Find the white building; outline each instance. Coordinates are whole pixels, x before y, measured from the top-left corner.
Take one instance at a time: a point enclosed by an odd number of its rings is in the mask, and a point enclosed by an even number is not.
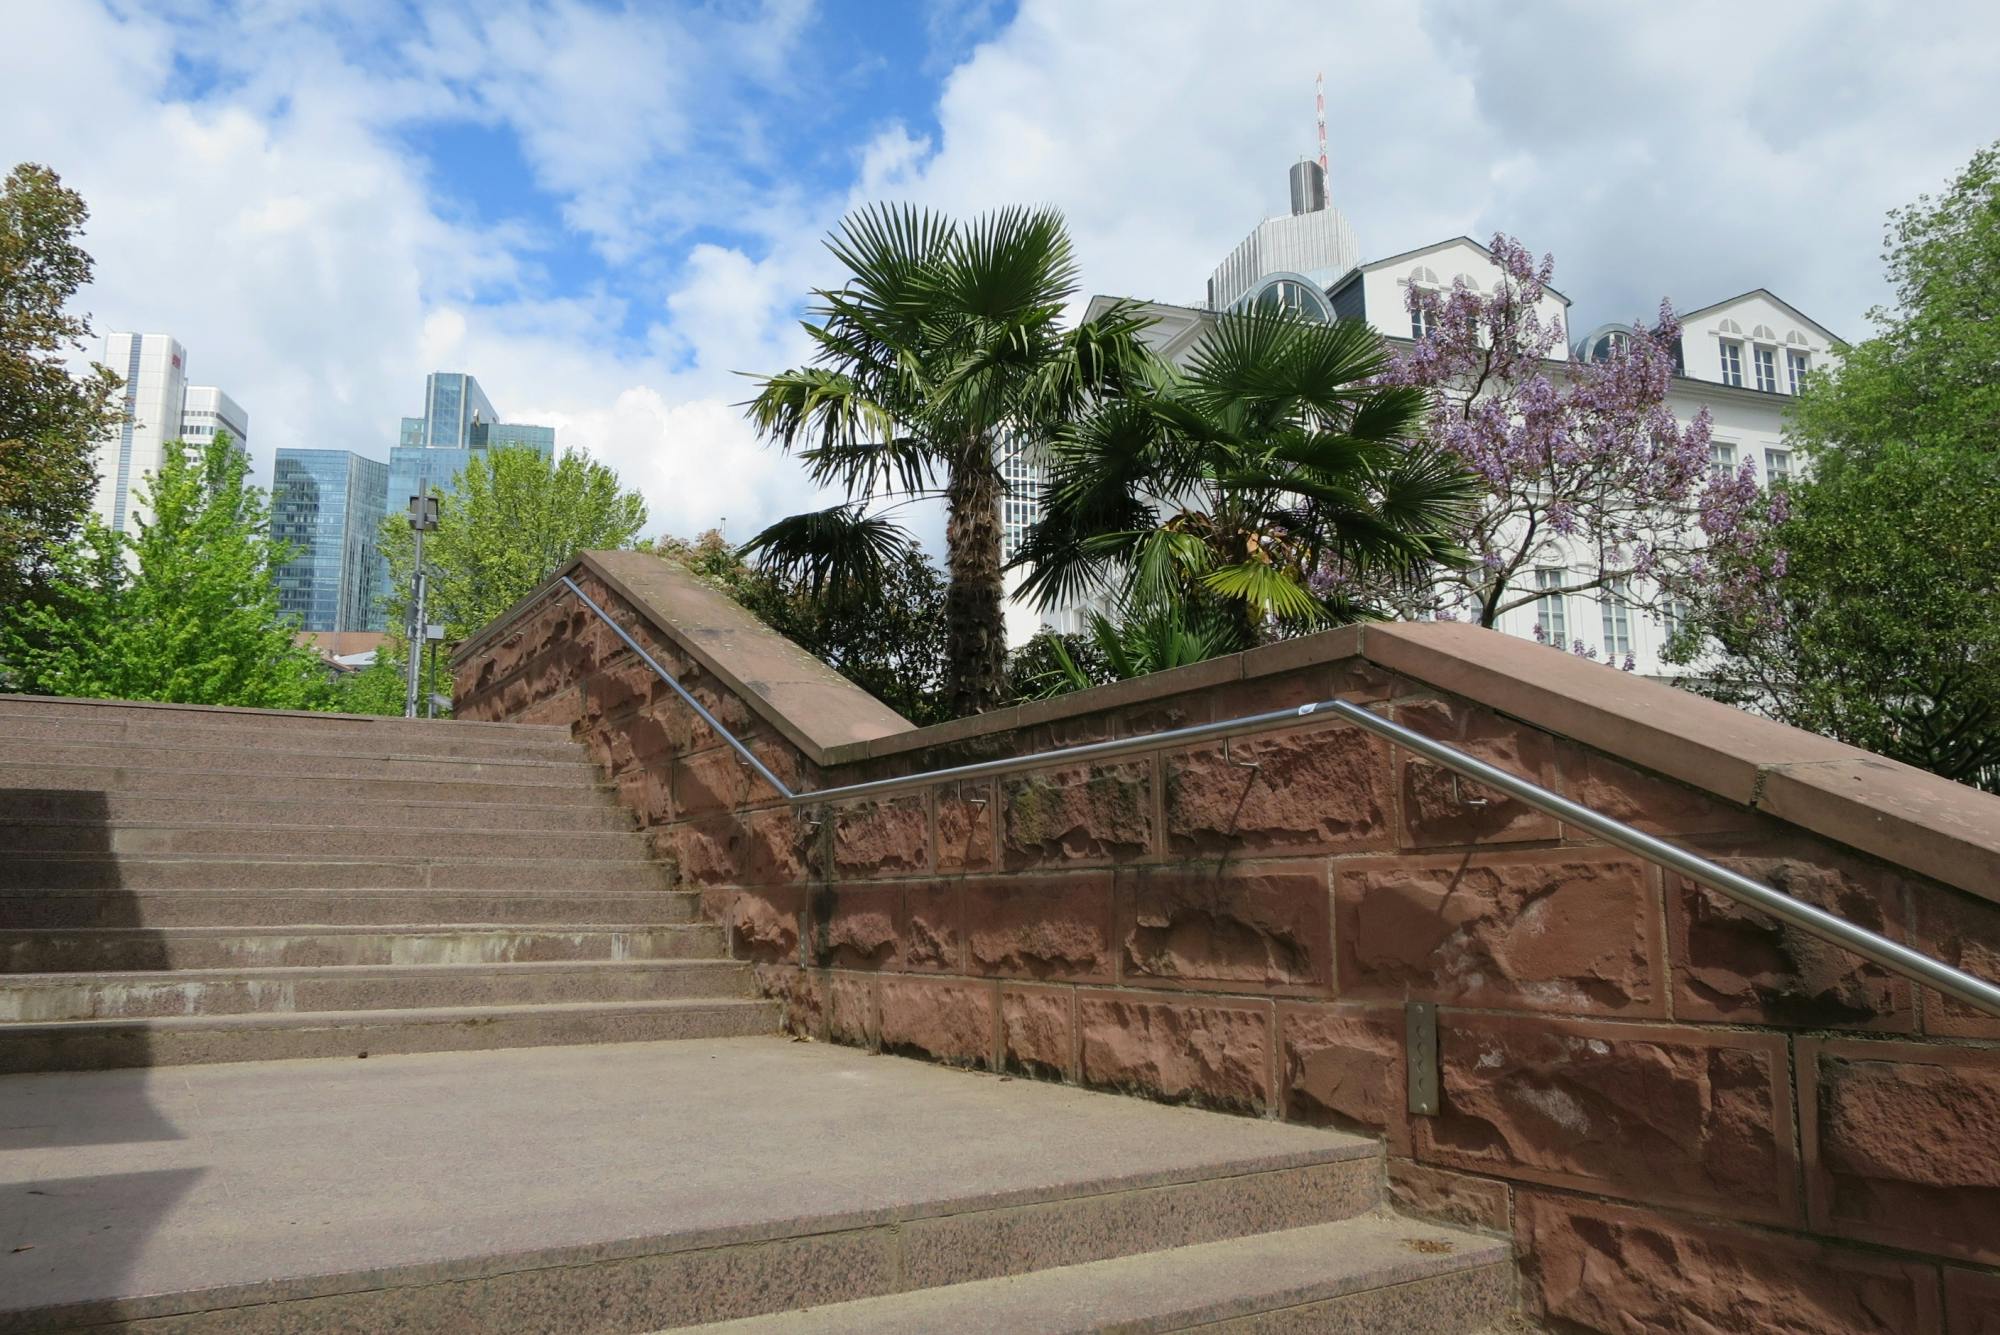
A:
[[[249,415],[235,400],[217,387],[189,385],[186,390],[182,415],[181,436],[191,445],[204,444],[220,431],[226,432],[237,447],[247,455],[249,450]]]
[[[1711,416],[1715,465],[1733,471],[1749,464],[1761,485],[1788,477],[1794,465],[1784,435],[1784,417],[1807,371],[1839,357],[1842,342],[1823,326],[1766,290],[1759,289],[1683,314],[1678,373],[1670,384],[1668,404],[1684,424],[1705,407]],[[1407,343],[1424,334],[1405,302],[1410,285],[1449,288],[1455,280],[1489,293],[1501,275],[1487,248],[1462,236],[1352,266],[1325,284],[1321,302],[1292,300],[1289,286],[1302,276],[1278,267],[1261,274],[1232,264],[1254,253],[1255,233],[1217,271],[1210,293],[1235,294],[1206,308],[1147,302],[1141,312],[1156,321],[1143,335],[1157,354],[1182,363],[1213,323],[1215,310],[1282,304],[1300,313],[1330,320],[1364,320],[1391,341]],[[1642,675],[1668,676],[1680,671],[1660,657],[1671,634],[1671,608],[1647,613],[1605,592],[1546,596],[1502,615],[1498,628],[1514,634],[1570,644],[1581,640],[1603,658],[1620,663],[1629,655]],[[1630,326],[1604,325],[1570,344],[1569,299],[1550,288],[1541,303],[1540,318],[1561,332],[1552,360],[1598,360],[1630,333]],[[1574,558],[1535,572],[1536,586],[1574,583],[1563,572],[1591,570],[1580,543]],[[1097,318],[1114,302],[1101,295],[1089,303],[1084,318]]]
[[[223,428],[247,452],[249,416],[229,395],[212,386],[189,386],[186,378],[186,350],[168,334],[108,333],[103,363],[124,377],[120,398],[125,420],[99,445],[96,460],[99,481],[94,510],[100,520],[114,530],[136,536],[138,519],[144,516],[137,493],[147,475],[159,472],[166,444],[174,440],[201,443]]]

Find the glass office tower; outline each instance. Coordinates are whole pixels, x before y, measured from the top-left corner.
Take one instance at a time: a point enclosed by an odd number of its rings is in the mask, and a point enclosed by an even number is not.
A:
[[[282,612],[300,616],[303,628],[313,632],[381,629],[384,617],[378,604],[387,586],[387,569],[378,544],[389,490],[387,465],[342,450],[282,448],[275,454],[271,535],[294,546],[297,555],[276,573]]]

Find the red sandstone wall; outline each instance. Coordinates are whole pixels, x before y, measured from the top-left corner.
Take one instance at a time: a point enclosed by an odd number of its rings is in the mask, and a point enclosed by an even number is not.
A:
[[[589,615],[560,600],[528,616],[460,662],[459,717],[574,723],[685,884],[696,888],[799,1032],[834,1041],[1237,1111],[1377,1132],[1387,1139],[1393,1191],[1405,1208],[1513,1234],[1545,1316],[1587,1330],[1998,1333],[2000,1322],[2000,1021],[1990,1021],[1344,726],[1163,750],[1092,767],[1058,767],[819,810],[789,811]],[[1013,712],[1003,734],[972,720],[825,755],[878,754],[822,768],[679,641],[649,630],[641,640],[795,787],[824,786],[1342,696],[1385,703],[1399,720],[1967,968],[2000,977],[2000,905],[1875,860],[1743,806],[1654,775],[1351,654],[1359,638],[1321,637],[1178,673],[1176,694],[1144,698],[1134,684]],[[1403,1000],[1438,1002],[1444,1111],[1434,1118],[1405,1113]],[[635,630],[643,615],[588,571],[585,586]]]

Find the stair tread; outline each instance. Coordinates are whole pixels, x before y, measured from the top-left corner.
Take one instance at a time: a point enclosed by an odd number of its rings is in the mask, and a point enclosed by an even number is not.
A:
[[[498,974],[579,971],[595,972],[632,971],[741,970],[750,968],[748,962],[721,958],[499,961],[491,962],[330,965],[261,965],[141,970],[83,970],[35,973],[0,973],[0,988],[22,985],[51,987],[113,981],[122,985],[150,982],[205,982],[247,979],[343,978]]]
[[[475,774],[453,779],[412,779],[391,774],[379,775],[339,774],[298,770],[276,759],[264,766],[247,769],[136,764],[106,756],[105,763],[21,761],[0,758],[0,776],[16,770],[33,775],[77,771],[117,770],[160,774],[266,776],[300,780],[447,783],[475,783],[498,787],[529,789],[585,790],[584,777],[590,776],[589,791],[615,792],[614,786],[595,779],[595,770],[587,764],[542,767],[551,770],[572,769],[576,772],[564,781],[533,782],[520,777],[504,778],[489,774]]]
[[[1333,1222],[991,1279],[676,1329],[727,1335],[911,1335],[948,1330],[1005,1330],[1012,1335],[1076,1335],[1106,1329],[1155,1331],[1177,1329],[1324,1301],[1372,1289],[1443,1277],[1506,1262],[1512,1253],[1506,1241],[1379,1213]],[[1456,1329],[1473,1330],[1499,1315],[1492,1312],[1468,1312]],[[1451,1312],[1440,1311],[1438,1329],[1450,1329]]]
[[[529,1003],[482,1006],[423,1007],[369,1010],[313,1011],[0,1023],[0,1038],[39,1031],[73,1033],[89,1030],[103,1031],[134,1028],[163,1030],[216,1028],[225,1029],[306,1028],[454,1021],[464,1019],[490,1020],[502,1017],[547,1014],[572,1014],[695,1011],[720,1008],[733,1010],[770,1009],[777,1003],[762,999],[717,997],[686,999]]]
[[[565,725],[442,719],[409,719],[392,716],[143,701],[13,694],[0,701],[0,715],[47,717],[51,707],[81,715],[102,712],[106,717],[122,714],[190,722],[242,719],[262,721],[297,720],[334,727],[347,724],[359,728],[441,728],[476,730],[497,735],[552,736],[567,739],[570,730]]]
[[[435,923],[249,925],[72,927],[0,927],[0,936],[97,934],[190,939],[237,936],[350,935],[416,936],[438,934],[468,935],[481,933],[518,935],[540,932],[604,934],[639,932],[720,930],[716,924],[700,921],[662,923],[641,921],[600,923],[533,922],[516,924],[472,921]],[[690,896],[697,892],[665,891],[642,893]],[[468,892],[473,893],[516,893],[512,892]]]

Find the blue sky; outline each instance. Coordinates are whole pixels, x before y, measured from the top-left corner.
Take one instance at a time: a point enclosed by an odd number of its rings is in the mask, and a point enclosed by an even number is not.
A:
[[[380,458],[433,368],[473,371],[507,417],[556,425],[560,442],[610,462],[650,500],[655,528],[687,533],[724,520],[735,536],[816,499],[795,464],[759,443],[737,410],[746,371],[777,369],[805,355],[795,318],[810,286],[837,280],[818,241],[845,210],[874,199],[909,199],[961,214],[1012,202],[1052,203],[1068,215],[1089,292],[1187,300],[1257,219],[1283,208],[1285,168],[1313,148],[1312,77],[1327,74],[1333,194],[1371,258],[1455,235],[1508,231],[1553,254],[1578,326],[1647,315],[1664,295],[1686,309],[1764,285],[1838,332],[1858,337],[1883,290],[1878,259],[1884,211],[1942,183],[1980,145],[2000,136],[2000,94],[1991,75],[2000,11],[1989,4],[1934,3],[1918,25],[1893,6],[1842,0],[1767,14],[1712,0],[1660,9],[1560,0],[1502,11],[1473,1],[1031,0],[926,4],[827,0],[65,0],[11,6],[0,61],[0,156],[49,163],[90,200],[97,278],[86,299],[99,328],[172,332],[186,345],[194,379],[221,384],[248,408],[259,467],[279,445],[341,446]]]

